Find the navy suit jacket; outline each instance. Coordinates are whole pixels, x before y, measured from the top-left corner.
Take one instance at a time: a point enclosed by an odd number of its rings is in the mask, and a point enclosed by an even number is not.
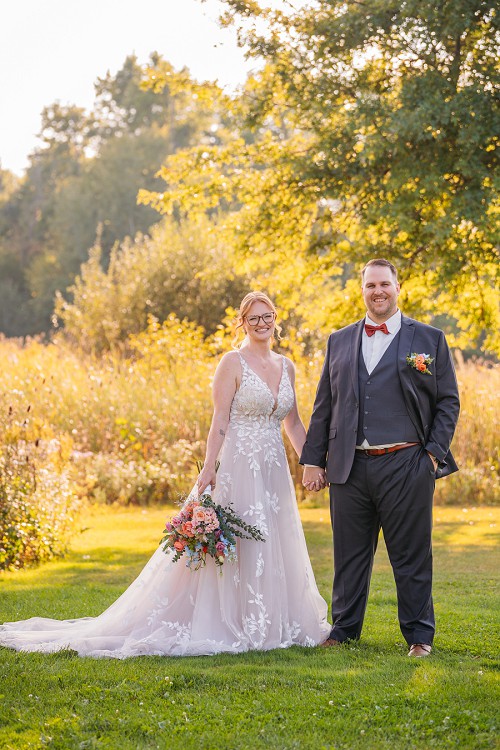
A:
[[[456,377],[450,352],[443,331],[419,322],[403,315],[398,347],[398,371],[408,413],[417,431],[422,446],[438,459],[437,478],[454,473],[458,468],[449,449],[458,418],[460,405]],[[358,364],[365,318],[333,333],[329,337],[327,351],[305,444],[300,459],[300,464],[309,464],[326,468],[328,482],[342,484],[347,481],[353,464],[357,434],[359,402]],[[428,368],[432,374],[423,374],[408,364],[405,358],[414,353],[425,353],[434,359]]]

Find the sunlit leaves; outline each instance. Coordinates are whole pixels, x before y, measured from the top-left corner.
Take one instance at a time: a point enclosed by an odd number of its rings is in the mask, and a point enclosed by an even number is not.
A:
[[[498,240],[495,221],[495,136],[500,124],[491,83],[496,73],[492,51],[499,40],[493,3],[480,0],[450,4],[433,2],[318,2],[301,9],[270,10],[262,4],[227,1],[227,19],[237,26],[242,44],[266,65],[251,78],[233,110],[240,123],[240,134],[222,148],[200,149],[178,153],[160,173],[166,183],[164,193],[143,193],[140,198],[163,212],[230,211],[223,221],[235,229],[235,239],[242,251],[260,254],[252,270],[274,267],[265,254],[273,252],[281,259],[279,274],[286,276],[286,266],[294,267],[296,254],[321,256],[333,268],[342,267],[336,284],[344,287],[346,265],[354,274],[369,256],[387,255],[398,265],[404,282],[415,278],[426,285],[426,293],[406,301],[411,312],[429,320],[439,315],[435,300],[446,301],[449,333],[457,332],[454,342],[472,340],[490,350],[496,350],[492,337],[484,335],[485,325],[498,326],[498,299],[494,280]],[[325,201],[336,204],[329,216],[321,209]],[[337,325],[350,319],[338,314]]]

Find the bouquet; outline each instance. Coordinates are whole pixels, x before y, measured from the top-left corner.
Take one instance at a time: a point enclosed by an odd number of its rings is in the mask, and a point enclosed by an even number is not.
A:
[[[166,522],[160,544],[166,554],[174,552],[173,562],[177,562],[185,553],[187,557],[186,566],[194,570],[205,566],[207,555],[213,557],[215,564],[221,567],[226,560],[233,562],[237,559],[236,550],[236,537],[261,541],[266,541],[258,528],[245,523],[234,511],[231,507],[224,507],[214,503],[209,493],[204,493],[200,497],[186,501],[179,513]]]

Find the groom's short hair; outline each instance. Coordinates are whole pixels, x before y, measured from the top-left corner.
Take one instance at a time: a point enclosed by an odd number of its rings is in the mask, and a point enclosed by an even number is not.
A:
[[[396,267],[389,261],[385,259],[381,258],[376,258],[368,261],[364,267],[361,272],[362,282],[364,279],[364,275],[367,268],[373,266],[377,266],[388,267],[393,275],[396,282],[398,281],[398,276]]]

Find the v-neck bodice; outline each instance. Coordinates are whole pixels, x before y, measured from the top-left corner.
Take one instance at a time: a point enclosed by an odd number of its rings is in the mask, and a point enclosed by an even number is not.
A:
[[[293,389],[290,381],[286,359],[282,356],[282,371],[277,394],[273,394],[268,384],[249,365],[243,356],[239,353],[242,370],[242,376],[240,385],[235,395],[231,408],[230,422],[256,420],[256,427],[261,424],[262,420],[268,421],[272,419],[273,423],[279,425],[293,407],[294,399]]]

